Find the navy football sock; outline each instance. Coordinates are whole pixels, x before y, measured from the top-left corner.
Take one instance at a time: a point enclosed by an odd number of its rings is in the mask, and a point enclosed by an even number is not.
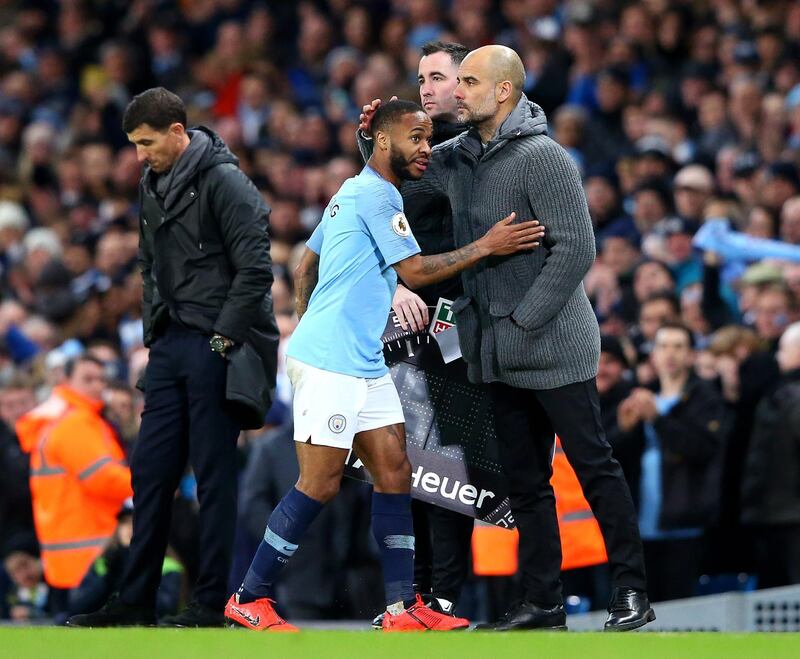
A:
[[[387,605],[413,601],[414,597],[413,584],[414,534],[410,505],[411,497],[407,494],[387,494],[374,492],[372,498],[372,530],[380,551],[385,587],[385,594]]]
[[[259,546],[238,593],[240,603],[246,603],[268,596],[272,584],[282,569],[297,549],[299,540],[323,507],[322,503],[311,498],[293,487],[284,497],[270,516],[263,539]]]

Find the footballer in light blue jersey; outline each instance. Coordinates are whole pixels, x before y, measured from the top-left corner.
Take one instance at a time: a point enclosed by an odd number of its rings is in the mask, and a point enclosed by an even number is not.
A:
[[[383,358],[381,338],[397,283],[397,275],[392,265],[418,253],[420,249],[403,214],[402,197],[396,187],[367,165],[358,176],[347,180],[328,204],[320,223],[307,243],[308,248],[319,255],[319,276],[307,309],[290,340],[286,355],[317,368],[362,378],[377,378],[388,372]]]
[[[405,218],[398,189],[403,180],[419,180],[430,163],[432,122],[419,105],[396,99],[380,107],[373,103],[372,133],[376,149],[361,174],[345,182],[329,204],[294,273],[297,312],[301,319],[287,350],[287,373],[293,385],[294,438],[300,471],[298,482],[272,511],[262,540],[239,590],[231,596],[224,610],[227,620],[251,629],[278,631],[297,630],[278,615],[269,598],[274,581],[294,553],[305,530],[339,488],[348,451],[354,450],[373,476],[372,529],[381,557],[387,608],[382,628],[391,631],[464,629],[470,621],[430,610],[413,589],[414,534],[410,508],[411,466],[405,453],[404,415],[397,390],[383,360],[380,340],[397,282],[395,271],[413,288],[444,280],[492,255],[505,255],[534,247],[542,232],[530,222],[513,225],[514,212],[499,222],[479,240],[445,254],[422,256]]]

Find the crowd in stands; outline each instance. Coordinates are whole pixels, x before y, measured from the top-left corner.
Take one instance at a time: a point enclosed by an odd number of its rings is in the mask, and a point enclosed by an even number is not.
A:
[[[142,342],[141,277],[137,267],[139,162],[121,127],[122,112],[135,93],[159,84],[179,94],[187,105],[190,125],[208,125],[226,141],[269,204],[276,314],[284,342],[296,326],[290,272],[332,193],[363,166],[354,138],[361,106],[375,98],[418,99],[417,66],[422,45],[437,38],[473,48],[498,42],[516,49],[526,66],[525,94],[547,112],[550,136],[569,151],[583,178],[597,243],[597,259],[584,281],[604,336],[598,383],[606,429],[637,500],[655,600],[694,594],[701,574],[742,574],[761,587],[800,582],[800,142],[800,4],[787,0],[297,0],[191,0],[8,0],[0,3],[0,580],[0,616],[22,621],[48,616],[48,594],[31,514],[30,448],[17,437],[18,420],[67,385],[76,356],[89,355],[104,366],[103,420],[114,428],[121,455],[135,443],[142,398],[134,386],[148,360]],[[313,542],[329,561],[306,571],[299,555],[285,579],[287,613],[293,617],[366,617],[381,608],[376,552],[370,543],[367,487],[353,481],[315,524]],[[239,536],[232,585],[240,582],[270,511],[293,479],[289,385],[280,371],[278,398],[261,431],[242,433]],[[196,494],[188,471],[176,496],[172,538],[162,584],[164,610],[176,609],[196,566]],[[124,552],[126,510],[101,553],[70,597],[75,611],[102,599]]]

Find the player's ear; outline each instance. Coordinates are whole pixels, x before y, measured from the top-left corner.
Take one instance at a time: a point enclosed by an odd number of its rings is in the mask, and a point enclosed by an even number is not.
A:
[[[375,135],[376,145],[380,148],[387,151],[390,147],[390,138],[388,132],[382,130],[378,130]]]

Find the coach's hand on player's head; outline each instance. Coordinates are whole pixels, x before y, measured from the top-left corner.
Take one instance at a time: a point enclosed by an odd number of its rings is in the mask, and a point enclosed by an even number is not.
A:
[[[371,123],[374,114],[383,101],[380,99],[374,99],[371,103],[367,104],[362,107],[362,112],[359,117],[359,124],[358,129],[366,136],[370,135]],[[390,101],[397,100],[397,95],[390,97]]]
[[[489,255],[508,255],[516,252],[535,248],[539,246],[546,229],[535,220],[526,221],[514,224],[517,213],[513,212],[497,223],[478,241]]]

